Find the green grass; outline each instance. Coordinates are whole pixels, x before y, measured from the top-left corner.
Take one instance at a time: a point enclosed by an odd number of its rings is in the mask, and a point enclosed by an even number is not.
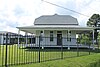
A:
[[[86,56],[76,57],[72,58],[68,58],[61,60],[57,60],[44,62],[32,64],[30,64],[15,66],[15,67],[96,67],[96,65],[94,66],[94,62],[95,64],[99,59],[100,61],[100,53],[96,54]],[[90,65],[91,63],[92,65],[93,66]],[[100,64],[99,63],[99,65],[100,65]],[[13,66],[12,65],[12,67],[13,67]],[[99,67],[99,66],[98,65],[98,67]]]
[[[8,45],[8,48],[7,53],[8,51],[7,58],[8,58],[7,63],[10,64],[26,63],[31,62],[38,62],[39,60],[38,58],[39,56],[38,50],[34,49],[26,49],[18,48],[18,46],[16,45]],[[41,67],[39,66],[44,67],[64,67],[64,66],[60,66],[63,65],[64,63],[65,67],[67,66],[66,65],[66,64],[69,65],[75,64],[73,63],[75,62],[69,63],[71,60],[78,60],[74,58],[77,57],[77,51],[76,50],[72,50],[68,51],[69,50],[64,50],[63,53],[63,58],[70,57],[75,57],[73,58],[68,58],[64,60],[55,61],[51,61],[39,63],[30,64],[31,66],[31,67],[35,66],[33,67]],[[40,54],[40,61],[52,60],[55,59],[61,59],[62,55],[61,56],[61,51],[57,50],[41,50]],[[0,65],[5,64],[5,46],[0,45],[0,61],[1,59],[0,64]],[[89,54],[90,53],[85,50],[84,51],[82,50],[79,52],[79,56],[86,55],[87,55]],[[91,54],[94,54],[94,52],[91,52]],[[29,65],[23,65],[26,67]],[[21,65],[18,67],[23,67]],[[76,67],[77,67],[78,64],[76,64]],[[80,60],[79,60],[77,61],[82,61]],[[71,67],[70,65],[69,67]],[[59,66],[56,66],[57,65]]]

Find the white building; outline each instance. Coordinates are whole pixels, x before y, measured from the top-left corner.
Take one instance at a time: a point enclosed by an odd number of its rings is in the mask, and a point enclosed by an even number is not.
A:
[[[18,38],[18,34],[15,33],[9,32],[8,31],[0,31],[0,44],[6,44],[6,42],[7,42],[7,44],[14,44],[15,37],[17,39]],[[7,41],[6,41],[7,40]]]
[[[94,32],[94,28],[92,27],[83,27],[79,26],[77,19],[69,15],[60,15],[54,14],[56,15],[48,15],[40,16],[40,17],[35,19],[34,25],[30,26],[21,27],[17,27],[19,30],[18,34],[19,33],[21,32],[19,31],[23,31],[27,33],[33,33],[37,36],[42,36],[41,45],[46,45],[50,46],[49,45],[55,46],[66,45],[64,46],[76,45],[76,34],[81,32],[88,31],[92,31],[94,35]],[[37,46],[39,42],[38,40],[40,39],[36,38],[36,44]],[[94,37],[93,35],[93,40],[94,38]],[[45,38],[46,37],[48,38]]]

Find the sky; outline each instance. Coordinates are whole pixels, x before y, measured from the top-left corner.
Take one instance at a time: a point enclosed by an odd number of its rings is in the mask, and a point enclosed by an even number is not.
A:
[[[6,31],[11,32],[18,33],[18,29],[15,27],[23,26],[27,26],[32,25],[34,24],[34,20],[38,17],[44,15],[52,15],[56,14],[63,15],[70,15],[76,18],[77,18],[78,21],[80,26],[86,26],[86,23],[89,18],[90,17],[95,13],[98,14],[100,14],[100,8],[99,10],[100,4],[100,0],[45,0],[43,1],[48,1],[48,2],[56,4],[72,10],[79,12],[85,15],[89,16],[89,17],[84,16],[70,11],[64,9],[53,5],[47,3],[42,1],[43,0],[0,0],[0,31]]]

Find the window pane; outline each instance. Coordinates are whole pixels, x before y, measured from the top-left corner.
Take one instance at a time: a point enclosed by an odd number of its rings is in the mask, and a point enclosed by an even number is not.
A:
[[[43,31],[40,31],[40,41],[43,41]]]
[[[68,32],[67,30],[67,41],[70,41],[71,43],[71,31]]]
[[[53,31],[50,31],[50,41],[53,41]]]

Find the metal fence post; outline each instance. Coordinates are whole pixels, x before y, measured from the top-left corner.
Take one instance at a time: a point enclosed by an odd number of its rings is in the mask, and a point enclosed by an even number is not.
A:
[[[39,64],[40,62],[40,35],[39,37]]]
[[[63,44],[62,42],[61,49],[61,59],[63,59]]]
[[[97,44],[98,48],[96,49],[98,50],[97,53],[99,50],[99,39],[97,39]]]
[[[5,57],[5,67],[7,67],[7,58],[8,60],[7,56],[7,52],[8,48],[7,49],[8,41],[8,32],[6,35],[6,46]]]
[[[79,46],[77,41],[77,57],[79,57]]]
[[[89,56],[90,54],[90,43],[89,45]]]

